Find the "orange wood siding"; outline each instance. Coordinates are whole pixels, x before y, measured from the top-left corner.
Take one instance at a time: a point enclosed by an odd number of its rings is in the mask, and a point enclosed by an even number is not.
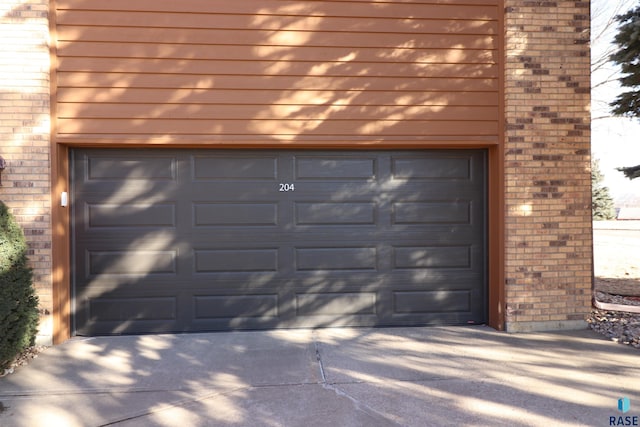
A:
[[[184,140],[205,138],[212,142],[242,140],[267,141],[329,139],[345,141],[363,139],[446,141],[459,140],[496,143],[499,135],[500,57],[499,0],[366,1],[212,0],[190,0],[174,2],[151,0],[60,0],[56,2],[57,42],[56,140],[71,143],[94,138],[117,140],[163,138]]]

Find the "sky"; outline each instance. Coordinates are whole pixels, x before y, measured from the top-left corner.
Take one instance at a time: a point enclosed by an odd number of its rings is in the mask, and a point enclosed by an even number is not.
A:
[[[610,117],[609,105],[622,90],[616,80],[617,72],[615,65],[609,62],[600,67],[592,65],[592,157],[599,160],[601,171],[604,175],[604,185],[608,186],[611,194],[617,204],[630,199],[637,199],[640,205],[640,178],[631,181],[615,168],[619,167],[640,165],[640,119]],[[592,23],[591,36],[592,64],[596,64],[599,59],[608,57],[617,28],[613,18],[618,14],[625,12],[637,4],[639,0],[591,0]]]

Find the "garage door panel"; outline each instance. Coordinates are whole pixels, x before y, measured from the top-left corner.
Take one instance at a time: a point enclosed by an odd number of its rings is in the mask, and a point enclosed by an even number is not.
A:
[[[129,182],[133,180],[156,181],[176,181],[177,159],[174,157],[146,157],[142,156],[134,158],[127,157],[102,155],[104,156],[94,156],[88,157],[85,161],[86,168],[85,170],[87,182],[98,181],[124,181]]]
[[[477,281],[483,277],[483,273],[478,270],[477,260],[472,258],[471,263],[471,267],[463,267],[419,268],[393,268],[392,276],[392,283],[391,287],[396,288],[404,286],[417,286],[426,289],[433,289],[445,287],[455,289],[477,287]]]
[[[105,322],[114,321],[122,322],[125,321],[139,321],[176,320],[177,310],[177,301],[175,297],[158,297],[140,298],[96,298],[88,300],[89,310],[89,316]]]
[[[410,224],[414,225],[423,224],[443,223],[450,224],[469,224],[471,219],[471,201],[467,200],[453,200],[449,201],[406,202],[393,203],[392,212],[393,224]]]
[[[258,150],[244,153],[236,150],[107,150],[77,149],[72,157],[75,322],[79,334],[95,334],[346,325],[357,326],[484,322],[486,285],[485,232],[485,151],[288,151]],[[117,181],[106,167],[122,162],[121,171],[134,179]],[[140,159],[149,161],[151,172],[137,171]],[[92,176],[86,172],[89,164],[103,169]]]
[[[471,292],[464,290],[456,290],[452,291],[444,290],[436,290],[434,291],[398,291],[394,292],[394,314],[427,314],[440,313],[463,312],[468,313],[472,311]]]
[[[118,251],[104,251],[96,250],[88,251],[86,255],[87,269],[88,276],[105,275],[140,275],[163,274],[176,274],[177,270],[176,265],[177,251],[169,251],[134,250],[129,249]]]
[[[393,269],[454,268],[471,268],[471,246],[416,246],[414,247],[394,247],[393,256]]]
[[[194,311],[193,315],[195,320],[222,319],[228,319],[257,318],[275,320],[279,317],[278,294],[267,294],[265,295],[197,295],[193,297]]]
[[[135,202],[140,203],[146,202],[151,203],[156,203],[164,201],[174,201],[179,195],[179,189],[177,181],[146,181],[142,180],[120,181],[95,181],[85,182],[80,190],[79,188],[75,193],[83,196],[82,199],[88,202],[103,202],[107,201],[115,203],[131,203]]]
[[[445,248],[459,246],[464,246],[477,247],[480,236],[461,236],[460,234],[468,232],[471,226],[459,227],[450,227],[442,226],[439,230],[435,229],[430,232],[426,231],[412,232],[411,228],[404,229],[400,232],[396,232],[384,233],[383,236],[388,237],[388,244],[392,247],[441,247]]]
[[[372,292],[351,293],[347,292],[343,293],[314,293],[296,294],[296,316],[321,316],[376,315],[376,302],[377,298],[376,293]]]
[[[454,180],[450,181],[437,182],[417,180],[393,180],[385,184],[386,189],[390,194],[387,195],[390,201],[409,201],[413,202],[424,201],[436,201],[472,200],[478,198],[478,191],[482,189],[482,183],[459,181]]]
[[[190,287],[185,285],[187,282],[177,280],[175,276],[171,277],[167,276],[119,276],[113,275],[109,276],[90,277],[87,281],[87,287],[77,291],[76,294],[78,304],[82,304],[83,299],[111,297],[112,298],[121,298],[125,299],[129,298],[146,297],[173,296],[177,295],[178,291]]]
[[[179,322],[168,320],[137,320],[118,321],[99,321],[93,322],[92,328],[81,327],[77,329],[77,335],[109,335],[132,334],[138,334],[161,333],[168,330],[180,331],[187,332],[180,328]]]
[[[129,184],[121,183],[114,185],[109,184],[105,185],[87,185],[83,187],[81,191],[73,191],[74,197],[70,199],[70,203],[85,203],[89,205],[115,205],[124,207],[129,206],[128,211],[132,212],[145,206],[149,208],[164,204],[169,205],[176,205],[181,198],[180,189],[175,183],[163,184],[143,184],[141,180],[138,184],[134,183]]]
[[[392,158],[392,171],[393,179],[400,180],[406,179],[415,180],[436,180],[440,181],[453,180],[471,180],[471,159],[468,157],[458,157],[450,158],[442,156],[431,156],[433,157]]]
[[[220,273],[199,273],[191,275],[188,280],[176,282],[172,285],[167,282],[161,289],[169,291],[178,289],[185,294],[187,299],[192,299],[193,295],[208,296],[223,296],[228,294],[247,295],[279,294],[284,289],[291,286],[289,282],[276,273],[262,272],[224,272]]]
[[[278,248],[270,249],[245,249],[199,250],[194,251],[195,260],[194,273],[219,273],[242,272],[276,272],[278,269]]]
[[[273,226],[277,225],[278,213],[278,203],[252,203],[248,202],[244,203],[226,202],[210,202],[206,203],[193,203],[194,221],[194,227],[209,226],[241,226],[245,227],[258,226]]]
[[[368,269],[357,269],[351,270],[331,269],[295,270],[287,279],[287,285],[296,288],[302,288],[328,291],[332,291],[349,288],[354,289],[371,289],[375,290],[384,287],[388,280],[388,277],[380,273],[373,268]]]
[[[156,291],[152,296],[148,293],[139,293],[135,294],[118,292],[103,292],[105,293],[77,298],[75,302],[76,306],[75,311],[74,322],[77,335],[89,335],[131,333],[145,333],[179,329],[178,312],[178,299],[176,294],[160,294]]]
[[[88,228],[124,228],[130,229],[156,227],[176,227],[176,208],[175,204],[165,204],[161,203],[151,204],[145,203],[115,204],[111,203],[107,204],[101,203],[86,203],[84,213],[86,220],[86,224]]]
[[[337,180],[367,180],[374,179],[376,175],[377,165],[375,158],[368,158],[355,157],[355,158],[331,156],[309,157],[295,156],[295,179],[299,181],[312,180],[322,180],[323,182]]]
[[[295,225],[375,225],[376,221],[376,204],[370,202],[352,203],[298,202],[294,204],[295,214]]]
[[[302,271],[345,270],[377,270],[377,249],[374,247],[328,248],[324,247],[318,248],[306,247],[304,248],[296,248],[295,253],[295,271]]]
[[[204,156],[195,156],[192,158],[193,166],[193,177],[195,181],[227,181],[238,180],[242,181],[251,180],[256,180],[260,181],[269,180],[273,181],[277,179],[277,158],[272,156],[259,157],[257,156],[223,156],[214,157]]]
[[[415,185],[414,183],[406,184],[396,185],[388,189],[393,193],[385,197],[384,202],[389,203],[398,203],[402,202],[413,203],[420,203],[418,202],[430,203],[439,202],[450,203],[479,200],[478,193],[481,187],[472,187],[468,185],[444,185],[440,184],[436,185],[432,184]]]

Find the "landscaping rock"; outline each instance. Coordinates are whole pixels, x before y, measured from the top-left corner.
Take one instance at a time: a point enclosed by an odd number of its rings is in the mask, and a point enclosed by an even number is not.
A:
[[[622,311],[605,310],[594,308],[587,319],[587,321],[592,329],[612,340],[622,344],[629,345],[636,348],[640,348],[640,314]],[[601,292],[596,292],[596,299],[601,302],[623,305],[629,305],[640,306],[640,301],[638,298],[619,295],[614,295]]]

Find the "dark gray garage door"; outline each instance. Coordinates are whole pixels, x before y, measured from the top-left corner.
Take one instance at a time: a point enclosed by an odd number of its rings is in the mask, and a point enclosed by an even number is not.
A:
[[[486,164],[484,151],[294,151],[133,150],[76,149],[72,153],[73,287],[76,334],[105,334],[278,328],[289,327],[455,324],[484,323],[486,310]]]

